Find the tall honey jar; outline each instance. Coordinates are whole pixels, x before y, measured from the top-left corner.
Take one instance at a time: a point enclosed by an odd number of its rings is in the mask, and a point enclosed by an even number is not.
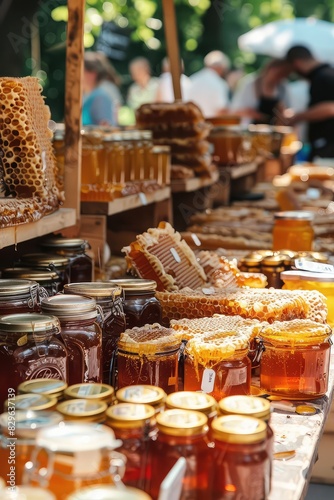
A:
[[[103,182],[104,167],[103,140],[103,134],[98,130],[94,130],[84,129],[82,132],[82,161],[81,184],[97,184]]]
[[[215,444],[213,462],[213,485],[212,498],[217,499],[229,498],[233,499],[242,498],[249,500],[262,500],[268,497],[270,486],[270,460],[266,448],[266,423],[253,417],[237,415],[219,416],[212,424],[212,431]]]
[[[148,385],[134,385],[119,389],[116,393],[116,400],[119,402],[139,404],[146,404],[154,407],[156,413],[163,411],[165,405],[166,395],[165,391],[161,388]]]
[[[128,487],[120,489],[114,486],[103,485],[99,485],[81,489],[70,495],[65,500],[91,500],[95,499],[104,500],[151,500],[151,497],[143,491],[136,488]]]
[[[313,247],[314,235],[314,231],[312,225],[313,216],[312,212],[302,211],[286,211],[275,213],[274,219],[273,238],[273,251],[285,249],[293,251],[311,251]]]
[[[149,458],[152,442],[156,438],[157,434],[156,422],[155,417],[156,413],[154,407],[144,404],[124,403],[120,403],[108,408],[106,415],[106,424],[114,430],[116,438],[122,440],[122,445],[119,450],[126,458],[126,468],[123,479],[124,484],[128,486],[133,486],[144,490],[149,478],[150,470]]]
[[[21,485],[24,478],[25,464],[30,460],[35,444],[36,435],[40,429],[57,425],[63,420],[59,413],[50,411],[24,411],[18,410],[13,413],[10,405],[7,412],[0,415],[0,475],[6,482],[9,478],[16,485]]]
[[[0,315],[21,313],[38,312],[41,298],[45,297],[48,295],[43,288],[41,288],[37,282],[31,280],[21,279],[0,279]]]
[[[124,302],[123,306],[126,319],[126,328],[140,327],[148,324],[161,323],[162,317],[162,307],[155,295],[155,291],[157,286],[156,282],[152,280],[138,279],[118,279],[109,281],[112,285],[122,287],[124,294]]]
[[[162,388],[167,394],[176,390],[178,385],[178,356],[181,343],[175,334],[174,330],[165,328],[158,324],[142,326],[129,329],[122,333],[118,342],[117,360],[118,380],[118,388],[134,385],[146,384],[156,386]]]
[[[285,271],[284,258],[279,255],[274,255],[272,256],[264,257],[261,262],[261,271],[267,278],[268,288],[274,288],[278,289],[282,288],[283,283],[281,279],[281,272]]]
[[[26,475],[26,484],[42,486],[46,488],[56,495],[57,500],[65,500],[68,495],[81,488],[92,485],[103,484],[116,484],[123,475],[125,464],[124,456],[114,451],[121,443],[116,439],[112,430],[104,425],[91,423],[72,423],[64,422],[59,426],[55,426],[38,432],[34,448]]]
[[[151,469],[152,471],[150,485],[148,491],[153,498],[158,498],[160,484],[174,465],[178,458],[183,457],[186,459],[186,468],[183,480],[182,487],[181,499],[190,499],[203,500],[211,498],[211,486],[212,454],[213,450],[208,445],[207,433],[208,433],[207,417],[202,412],[178,409],[169,409],[157,415],[158,437],[152,444],[151,461]]]
[[[53,314],[58,317],[61,328],[60,336],[66,347],[68,352],[69,365],[68,380],[69,385],[85,382],[102,382],[102,333],[100,327],[97,322],[97,314],[96,303],[93,298],[85,297],[78,295],[64,295],[60,294],[53,297],[49,297],[42,300],[41,307],[43,313]]]
[[[260,387],[271,394],[281,396],[287,399],[315,399],[324,395],[328,388],[329,369],[331,341],[330,340],[331,330],[329,326],[308,320],[293,320],[284,322],[277,322],[262,328],[260,334],[264,344],[264,350],[262,354],[260,366]]]
[[[126,326],[125,317],[123,309],[122,289],[107,283],[87,282],[89,283],[72,283],[64,286],[64,293],[81,295],[91,297],[95,299],[98,306],[98,311],[97,320],[102,330],[102,346],[103,382],[107,384],[111,381],[110,376],[111,361],[117,347],[117,342],[121,333],[125,331]]]
[[[60,324],[56,317],[43,314],[31,313],[22,313],[20,314],[5,315],[0,317],[0,404],[1,408],[8,395],[8,388],[16,391],[20,383],[32,379],[43,378],[64,380],[68,375],[68,362],[67,351],[63,343],[59,340]]]

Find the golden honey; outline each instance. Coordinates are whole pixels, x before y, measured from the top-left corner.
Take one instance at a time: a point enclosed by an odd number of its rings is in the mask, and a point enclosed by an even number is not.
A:
[[[275,222],[273,230],[273,250],[277,250],[286,249],[299,252],[300,251],[310,251],[313,249],[314,233],[311,222],[312,222],[313,216],[311,212],[301,211],[288,211],[284,212],[279,212],[275,214]]]

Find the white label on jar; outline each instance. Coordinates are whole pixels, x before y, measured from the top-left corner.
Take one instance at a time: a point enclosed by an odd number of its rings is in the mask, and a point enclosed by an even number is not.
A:
[[[244,368],[230,369],[229,368],[228,374],[226,380],[226,384],[225,382],[226,387],[233,386],[237,386],[242,384],[246,382],[247,380],[247,367],[242,367]]]
[[[301,270],[314,272],[323,273],[333,273],[334,271],[334,266],[329,264],[317,263],[318,262],[307,261],[303,259],[295,259],[294,264],[296,268]]]
[[[83,412],[87,411],[86,405],[87,405],[86,401],[85,400],[83,401],[78,401],[72,402],[67,405],[66,406],[66,412],[69,414],[79,414]]]
[[[216,374],[214,370],[212,369],[204,369],[203,373],[201,386],[201,390],[206,393],[210,393],[213,391],[214,387],[215,380]]]

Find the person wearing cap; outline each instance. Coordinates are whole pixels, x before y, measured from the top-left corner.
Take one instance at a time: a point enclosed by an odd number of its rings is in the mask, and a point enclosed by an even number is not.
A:
[[[200,107],[202,112],[205,117],[212,117],[219,116],[222,112],[228,108],[229,102],[229,87],[224,78],[230,67],[230,60],[223,52],[216,50],[207,54],[204,59],[204,68],[190,76],[191,84],[188,94],[188,98]]]

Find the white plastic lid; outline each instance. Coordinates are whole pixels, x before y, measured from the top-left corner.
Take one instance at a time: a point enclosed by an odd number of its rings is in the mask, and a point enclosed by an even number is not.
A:
[[[334,282],[334,273],[319,273],[297,270],[292,270],[290,271],[284,271],[280,273],[280,276],[283,281],[296,281],[300,280],[304,281],[321,282]]]

